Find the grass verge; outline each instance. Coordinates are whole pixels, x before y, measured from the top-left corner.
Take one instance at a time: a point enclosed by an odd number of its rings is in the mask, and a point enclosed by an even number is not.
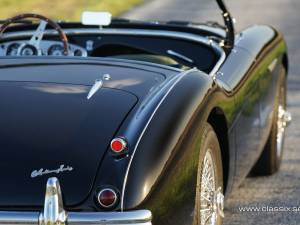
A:
[[[143,0],[0,0],[0,10],[1,20],[11,16],[26,12],[32,12],[41,14],[57,20],[59,19],[63,20],[72,21],[76,21],[80,20],[81,15],[82,11],[86,10],[95,11],[107,11],[111,12],[115,17],[127,11],[133,7],[143,2]]]

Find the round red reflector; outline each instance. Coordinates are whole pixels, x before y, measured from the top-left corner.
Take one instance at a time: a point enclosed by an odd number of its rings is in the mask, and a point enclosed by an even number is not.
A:
[[[111,143],[111,150],[114,152],[119,153],[126,149],[127,145],[127,143],[124,139],[120,138],[116,138],[112,140]]]
[[[101,206],[105,208],[109,208],[114,206],[117,201],[117,195],[115,191],[109,188],[108,188],[100,191],[98,195],[98,201]]]

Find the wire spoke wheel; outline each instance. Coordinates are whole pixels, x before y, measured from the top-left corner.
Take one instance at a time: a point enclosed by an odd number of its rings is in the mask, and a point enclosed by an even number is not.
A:
[[[199,135],[199,141],[200,147],[198,168],[197,175],[197,182],[195,200],[195,206],[193,224],[196,225],[221,225],[223,221],[224,213],[224,206],[223,183],[223,170],[221,150],[218,138],[213,128],[210,124],[206,123],[204,126],[202,131]]]
[[[217,188],[216,166],[210,148],[206,152],[201,168],[200,179],[201,179],[200,184],[200,225],[213,225],[218,224],[218,217],[224,217],[223,211],[224,203],[224,197],[221,191],[221,187]]]
[[[268,139],[265,145],[260,157],[253,168],[251,172],[251,176],[268,176],[273,174],[277,172],[280,168],[282,160],[284,148],[284,143],[286,127],[290,124],[292,118],[291,114],[287,111],[286,96],[286,90],[287,92],[286,83],[286,70],[282,68],[282,73],[281,73],[278,85],[276,94],[274,97],[274,103],[273,116],[272,121],[271,128]]]
[[[212,193],[214,193],[215,187],[215,176],[214,167],[211,154],[210,155],[209,150],[208,150],[205,156],[202,167],[201,176],[200,198],[201,206],[200,211],[201,221],[201,225],[204,224],[214,224],[210,222],[213,222],[215,215],[213,215],[213,211],[212,207],[213,203],[213,198]]]

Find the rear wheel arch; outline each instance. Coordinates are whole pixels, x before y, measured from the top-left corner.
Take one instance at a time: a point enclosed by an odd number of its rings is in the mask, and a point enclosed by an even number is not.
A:
[[[211,111],[207,120],[207,121],[213,128],[216,134],[219,141],[221,151],[222,159],[223,170],[224,188],[224,192],[226,192],[226,188],[228,183],[229,171],[229,162],[230,156],[229,152],[228,129],[227,122],[224,111],[220,108],[216,107],[211,110]]]

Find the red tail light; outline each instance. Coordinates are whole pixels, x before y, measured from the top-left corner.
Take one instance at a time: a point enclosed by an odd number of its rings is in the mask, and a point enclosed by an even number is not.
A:
[[[98,203],[102,206],[100,207],[107,208],[111,208],[115,206],[118,200],[118,196],[116,192],[113,189],[107,188],[100,191],[97,197]]]
[[[125,139],[123,138],[116,138],[111,141],[111,145],[110,146],[112,151],[116,153],[120,153],[124,151],[127,147],[127,143]]]

